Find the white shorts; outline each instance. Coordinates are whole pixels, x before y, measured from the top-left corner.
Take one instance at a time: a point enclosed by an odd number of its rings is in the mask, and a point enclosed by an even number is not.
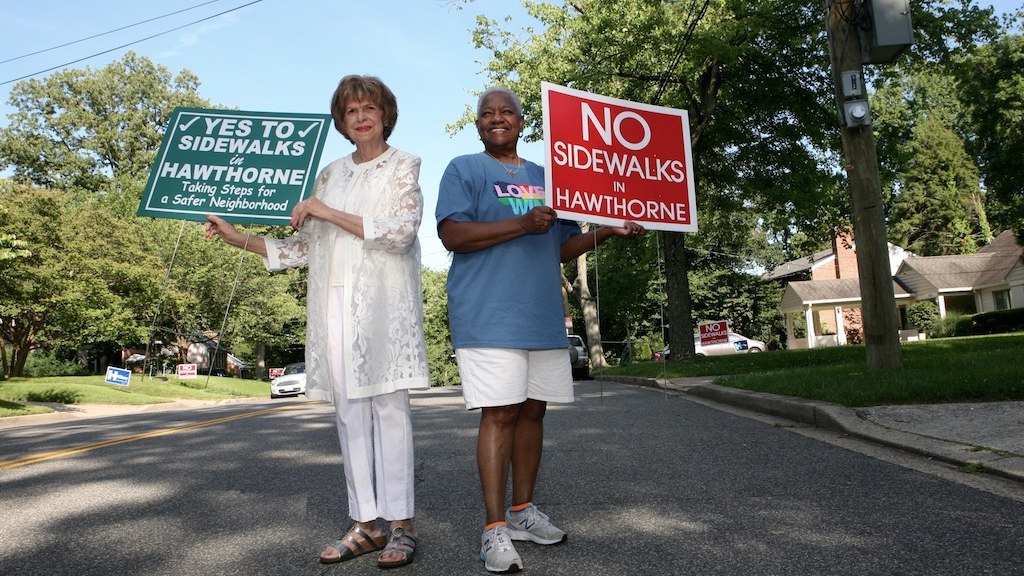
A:
[[[528,399],[550,402],[568,403],[574,401],[572,376],[568,348],[533,350],[487,348],[461,348],[455,350],[465,401],[468,409],[503,406],[518,404]]]

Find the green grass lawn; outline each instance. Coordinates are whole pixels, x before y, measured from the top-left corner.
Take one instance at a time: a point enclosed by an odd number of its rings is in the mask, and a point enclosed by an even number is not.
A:
[[[188,380],[180,380],[174,375],[163,377],[146,377],[133,373],[129,387],[106,384],[103,375],[88,376],[32,378],[15,378],[0,382],[0,417],[52,411],[47,407],[31,405],[27,402],[49,402],[67,404],[89,403],[110,404],[148,404],[170,402],[179,399],[194,399],[217,400],[231,398],[269,396],[269,383],[260,381],[221,377],[200,377]]]
[[[1024,400],[1024,333],[943,339],[903,343],[903,368],[893,370],[867,370],[864,346],[849,346],[808,350],[774,351],[765,353],[717,357],[697,357],[684,362],[651,361],[607,369],[603,374],[638,376],[654,378],[713,377],[716,384],[737,388],[824,401],[852,407],[863,406],[1016,400]]]
[[[1024,332],[1014,334],[942,339],[904,343],[903,348],[903,369],[868,371],[864,346],[849,346],[808,350],[781,351],[720,357],[697,357],[684,362],[647,361],[606,369],[603,374],[638,376],[652,378],[713,377],[716,384],[744,389],[825,401],[851,407],[899,404],[1024,400]],[[217,399],[267,396],[269,391],[267,382],[217,377],[202,377],[180,381],[174,376],[152,378],[134,374],[128,388],[105,384],[103,376],[28,378],[17,378],[0,382],[0,417],[51,411],[26,402],[147,404],[172,401],[176,399]]]

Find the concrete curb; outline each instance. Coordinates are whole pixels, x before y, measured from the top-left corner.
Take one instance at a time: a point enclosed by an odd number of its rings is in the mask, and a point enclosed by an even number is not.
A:
[[[1024,483],[1024,457],[991,448],[959,442],[953,439],[936,438],[878,425],[859,416],[856,410],[828,403],[719,386],[712,383],[712,378],[659,379],[616,376],[600,376],[601,380],[672,390],[713,401],[754,411],[845,434],[952,464],[970,470],[976,469],[1019,482]]]

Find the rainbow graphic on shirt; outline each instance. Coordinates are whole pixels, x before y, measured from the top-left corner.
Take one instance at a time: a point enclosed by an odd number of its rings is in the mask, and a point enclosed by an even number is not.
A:
[[[525,214],[535,207],[544,205],[545,191],[543,185],[517,184],[498,181],[493,184],[496,197],[501,203],[512,208],[515,215],[521,215]]]

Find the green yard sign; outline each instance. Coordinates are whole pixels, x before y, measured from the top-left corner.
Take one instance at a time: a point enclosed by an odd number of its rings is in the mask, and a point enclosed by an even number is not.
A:
[[[324,143],[331,124],[331,116],[322,114],[293,114],[186,108],[175,108],[143,193],[138,213],[142,216],[203,221],[208,212],[235,223],[288,224],[293,207],[311,193]]]

